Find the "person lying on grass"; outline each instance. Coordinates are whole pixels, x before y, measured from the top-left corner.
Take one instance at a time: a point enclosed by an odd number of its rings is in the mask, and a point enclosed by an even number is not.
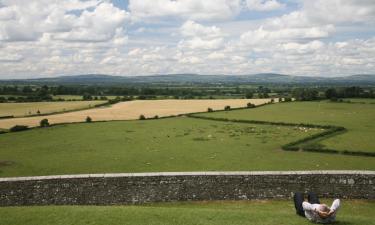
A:
[[[312,193],[308,193],[308,201],[305,201],[303,193],[294,193],[294,202],[297,214],[303,217],[305,217],[309,220],[316,223],[324,223],[322,224],[332,223],[335,221],[337,212],[340,207],[340,200],[336,199],[334,200],[331,207],[329,207],[325,204],[321,204],[316,194]]]

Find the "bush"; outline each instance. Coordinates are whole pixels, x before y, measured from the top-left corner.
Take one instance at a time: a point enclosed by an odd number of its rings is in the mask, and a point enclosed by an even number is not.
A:
[[[291,102],[292,100],[293,99],[289,97],[285,97],[287,98],[284,98],[284,102]]]
[[[213,112],[213,109],[212,108],[208,108],[207,111],[208,112]]]
[[[28,126],[22,125],[17,125],[13,126],[11,129],[10,127],[10,132],[16,132],[23,131],[29,129]]]
[[[145,120],[147,118],[143,115],[140,115],[139,118],[139,120]]]
[[[159,117],[160,116],[156,115],[152,118],[154,119],[158,119]]]
[[[50,125],[48,119],[42,119],[40,122],[40,127],[48,127]]]
[[[88,123],[92,122],[92,118],[89,116],[86,117],[86,122]]]
[[[247,103],[247,108],[255,108],[256,106],[255,105],[251,103]]]
[[[224,107],[225,112],[226,111],[228,111],[232,108],[228,105]]]

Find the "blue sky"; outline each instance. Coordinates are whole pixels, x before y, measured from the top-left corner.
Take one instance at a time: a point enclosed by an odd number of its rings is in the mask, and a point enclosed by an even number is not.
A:
[[[371,0],[207,0],[65,0],[58,1],[42,0],[0,0],[0,78],[27,78],[94,73],[126,76],[139,75],[185,73],[212,74],[230,74],[279,73],[309,76],[342,76],[354,74],[375,74],[375,1]]]

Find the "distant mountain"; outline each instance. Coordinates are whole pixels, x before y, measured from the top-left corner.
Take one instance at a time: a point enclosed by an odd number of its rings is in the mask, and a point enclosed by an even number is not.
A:
[[[261,84],[341,84],[366,85],[368,84],[375,85],[375,75],[355,75],[344,77],[332,77],[334,78],[320,77],[295,76],[271,73],[261,73],[263,74],[243,75],[209,75],[187,74],[171,74],[161,75],[139,76],[114,76],[98,74],[77,75],[71,76],[63,76],[52,78],[25,79],[17,80],[0,80],[1,83],[24,83],[47,84],[71,84],[94,85],[125,84],[133,84],[168,83],[172,84],[176,83],[180,84],[207,83],[217,84],[224,83],[238,83]]]

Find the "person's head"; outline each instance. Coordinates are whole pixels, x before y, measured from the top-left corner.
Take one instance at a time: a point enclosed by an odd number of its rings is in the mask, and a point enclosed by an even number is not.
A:
[[[323,212],[327,212],[327,214],[330,210],[330,208],[325,204],[321,204],[319,208],[319,210]]]

